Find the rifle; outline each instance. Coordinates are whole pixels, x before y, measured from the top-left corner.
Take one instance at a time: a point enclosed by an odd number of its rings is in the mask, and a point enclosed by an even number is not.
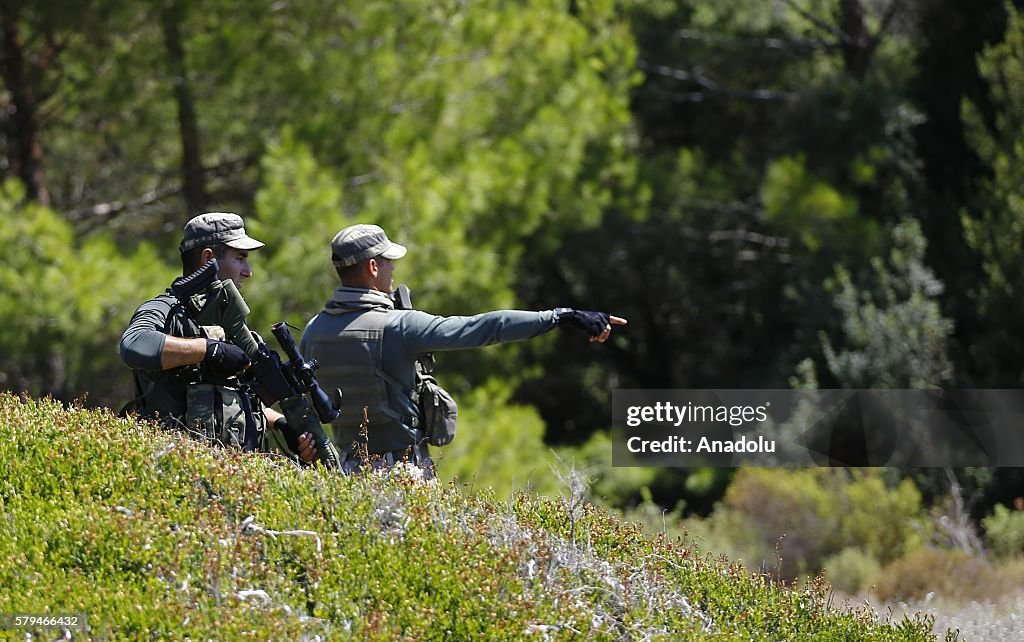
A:
[[[177,279],[172,283],[171,292],[182,304],[194,322],[200,325],[221,325],[230,341],[247,353],[253,365],[239,377],[239,382],[252,389],[267,407],[279,402],[289,428],[283,432],[290,447],[298,453],[298,435],[304,432],[312,433],[318,460],[329,469],[339,469],[341,464],[340,455],[321,425],[335,420],[340,412],[319,385],[313,373],[318,365],[315,361],[307,362],[302,359],[284,321],[274,325],[271,330],[289,358],[287,364],[248,328],[245,322],[250,310],[231,279],[217,280],[217,260],[212,259],[194,273]],[[202,308],[197,307],[192,296],[206,293],[206,300]],[[341,391],[337,390],[336,398],[340,404]]]
[[[392,293],[392,298],[395,304],[395,308],[399,310],[411,310],[413,307],[410,288],[404,284],[400,284]]]
[[[289,360],[280,370],[288,380],[289,386],[294,390],[300,390],[309,394],[313,406],[322,423],[327,424],[332,422],[339,416],[341,411],[331,401],[319,385],[313,372],[319,367],[319,362],[315,359],[306,361],[299,352],[286,323],[282,321],[272,325],[272,333],[284,351]],[[336,400],[340,401],[341,389],[336,389]]]

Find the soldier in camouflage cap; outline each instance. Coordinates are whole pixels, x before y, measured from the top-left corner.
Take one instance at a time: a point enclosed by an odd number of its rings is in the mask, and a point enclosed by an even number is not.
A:
[[[203,214],[193,218],[185,225],[182,239],[179,249],[182,253],[197,247],[213,247],[219,243],[231,248],[248,251],[264,247],[264,243],[250,237],[246,233],[242,218],[236,214],[215,212]]]
[[[331,241],[332,261],[342,283],[320,313],[309,322],[302,336],[301,351],[307,359],[317,359],[322,366],[318,378],[326,389],[342,388],[349,408],[366,409],[369,424],[361,435],[362,412],[344,412],[332,425],[334,442],[342,453],[342,469],[352,473],[368,462],[371,466],[389,466],[403,459],[423,469],[431,477],[433,464],[426,444],[443,445],[454,435],[454,400],[450,404],[450,432],[438,439],[428,415],[439,414],[422,403],[426,356],[436,351],[463,349],[532,338],[559,326],[576,328],[586,333],[591,341],[604,342],[610,336],[613,325],[624,325],[626,320],[600,312],[581,311],[564,308],[542,311],[499,310],[471,316],[442,317],[411,309],[396,309],[396,297],[392,295],[392,275],[397,261],[406,255],[407,247],[391,241],[380,226],[363,224],[343,228]],[[441,397],[434,396],[433,406],[437,406]],[[446,405],[452,398],[444,392]]]
[[[236,214],[215,212],[200,215],[193,218],[185,225],[179,249],[182,258],[183,274],[189,274],[200,267],[211,258],[217,258],[219,268],[218,279],[232,279],[238,288],[242,287],[243,281],[251,277],[252,273],[248,261],[249,251],[264,247],[264,243],[247,236],[242,218]]]
[[[249,358],[243,350],[218,335],[216,326],[198,327],[189,317],[178,300],[168,291],[142,304],[134,314],[120,341],[121,360],[133,370],[137,397],[125,408],[147,418],[158,418],[165,425],[182,427],[191,432],[196,429],[191,424],[196,416],[203,415],[224,423],[231,417],[246,419],[241,414],[249,402],[239,396],[236,375],[249,366]],[[249,252],[264,247],[264,243],[247,235],[242,217],[232,213],[214,212],[196,216],[185,224],[180,246],[183,275],[191,274],[212,258],[218,259],[218,280],[231,279],[239,289],[253,274],[249,262]],[[260,432],[280,447],[284,439],[276,440],[285,417],[274,410],[260,406],[248,410],[248,418],[260,424],[246,429],[268,429]],[[311,436],[307,433],[299,437],[299,457],[308,462],[315,457]],[[224,437],[218,429],[215,434],[204,436],[233,445],[234,437]]]

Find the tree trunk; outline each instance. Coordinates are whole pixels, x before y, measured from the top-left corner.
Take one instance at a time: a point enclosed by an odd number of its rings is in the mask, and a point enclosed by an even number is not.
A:
[[[0,56],[4,84],[10,94],[9,119],[6,125],[8,170],[10,174],[19,176],[25,184],[28,198],[44,205],[51,204],[43,172],[43,150],[39,132],[38,109],[33,78],[40,78],[43,70],[51,59],[49,55],[41,56],[39,65],[34,65],[30,75],[26,69],[28,65],[19,17],[16,10],[4,3],[0,8],[0,29],[2,33],[2,50]]]
[[[175,98],[177,103],[182,150],[183,191],[189,211],[193,216],[206,211],[208,204],[201,153],[200,137],[194,102],[188,79],[185,52],[182,44],[180,31],[181,7],[179,2],[173,1],[165,7],[162,14],[163,33],[169,58],[170,69],[173,77]]]
[[[839,27],[842,33],[840,44],[842,54],[847,71],[855,78],[862,81],[866,77],[876,44],[868,30],[865,20],[865,12],[860,0],[840,0],[839,4],[840,14],[840,22]]]

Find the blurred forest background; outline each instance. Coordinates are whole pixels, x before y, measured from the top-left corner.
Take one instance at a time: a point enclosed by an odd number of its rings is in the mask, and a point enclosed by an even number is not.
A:
[[[993,0],[583,0],[465,1],[191,0],[0,0],[0,217],[0,388],[117,409],[132,396],[129,371],[117,360],[117,340],[136,306],[168,285],[180,271],[176,247],[184,221],[203,211],[237,211],[267,247],[253,254],[254,276],[243,290],[257,330],[283,319],[302,327],[336,286],[327,246],[335,231],[353,222],[375,222],[411,250],[394,277],[412,286],[418,307],[437,314],[468,314],[504,307],[605,309],[631,320],[603,347],[556,333],[526,344],[441,355],[438,372],[463,406],[460,437],[440,454],[442,472],[477,488],[558,490],[557,459],[587,470],[593,499],[669,530],[683,527],[747,560],[767,562],[789,577],[840,565],[860,585],[896,562],[934,569],[991,558],[1021,559],[1024,541],[1024,474],[1020,469],[809,471],[611,469],[607,429],[613,388],[826,388],[1021,387],[1024,383],[1024,253],[1024,18],[1014,4]]]

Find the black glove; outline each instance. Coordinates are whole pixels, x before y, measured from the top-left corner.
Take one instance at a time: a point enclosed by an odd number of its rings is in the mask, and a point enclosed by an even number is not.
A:
[[[555,311],[557,322],[560,327],[569,327],[583,331],[589,336],[593,337],[602,334],[610,324],[609,317],[607,313],[594,311],[582,311],[569,308],[556,308]]]
[[[249,356],[240,348],[228,342],[207,339],[207,344],[204,362],[213,374],[227,378],[233,377],[249,365],[250,361]]]

